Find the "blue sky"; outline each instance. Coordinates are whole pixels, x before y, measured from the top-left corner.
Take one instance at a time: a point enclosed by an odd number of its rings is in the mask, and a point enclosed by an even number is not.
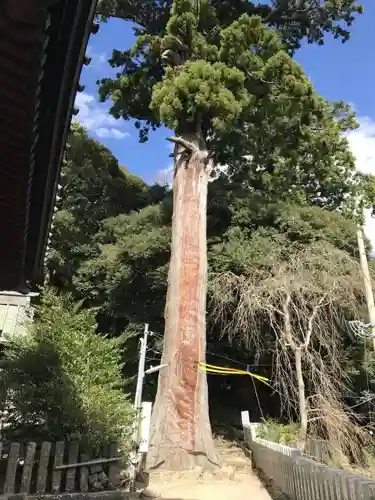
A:
[[[358,169],[375,172],[375,145],[374,141],[375,131],[375,104],[374,93],[375,71],[375,59],[370,55],[375,45],[375,0],[362,0],[365,10],[364,15],[358,18],[353,27],[351,40],[346,44],[327,38],[325,46],[321,47],[305,45],[298,53],[296,58],[302,65],[320,94],[331,100],[341,99],[354,105],[361,122],[361,128],[349,138],[358,160]],[[131,46],[133,39],[131,27],[124,21],[113,19],[106,24],[102,24],[97,35],[90,37],[88,52],[92,59],[90,66],[84,68],[80,82],[86,85],[85,92],[77,95],[77,102],[80,112],[77,118],[87,127],[91,135],[105,144],[132,173],[142,176],[149,184],[156,179],[163,180],[162,172],[170,166],[170,147],[165,139],[167,131],[161,130],[151,133],[149,143],[139,145],[137,132],[130,122],[112,119],[107,113],[108,103],[98,104],[96,80],[114,74],[107,62],[114,48],[122,50]]]

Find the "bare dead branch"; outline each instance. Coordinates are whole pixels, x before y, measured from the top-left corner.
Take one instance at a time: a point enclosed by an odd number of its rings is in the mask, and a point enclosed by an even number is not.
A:
[[[294,349],[298,348],[297,347],[293,340],[291,323],[290,314],[290,310],[289,310],[291,302],[291,296],[289,292],[288,292],[282,306],[284,315],[284,330],[286,338],[288,343],[287,345],[291,346]]]
[[[313,307],[313,310],[308,320],[308,326],[305,339],[303,346],[304,348],[308,347],[310,343],[313,330],[313,324],[316,317],[318,313],[318,310],[322,305],[326,299],[326,295],[325,293],[319,300],[317,305]]]

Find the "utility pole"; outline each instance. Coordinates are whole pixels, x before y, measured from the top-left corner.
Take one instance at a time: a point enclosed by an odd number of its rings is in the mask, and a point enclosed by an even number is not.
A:
[[[134,406],[136,414],[135,417],[134,432],[133,436],[134,440],[134,447],[133,452],[131,455],[131,461],[132,465],[131,470],[131,478],[130,491],[135,492],[136,488],[135,484],[136,480],[136,475],[139,459],[138,447],[139,443],[140,421],[140,415],[142,399],[143,385],[145,370],[145,366],[149,325],[146,323],[144,327],[144,331],[143,336],[140,340],[138,371],[136,389],[134,401]]]
[[[374,352],[375,350],[375,309],[373,292],[372,287],[372,283],[369,269],[368,264],[366,251],[364,243],[363,232],[362,228],[358,225],[357,234],[357,239],[360,258],[360,264],[363,276],[366,300],[368,312],[369,321],[371,325],[371,332],[374,337],[372,338]]]
[[[146,322],[144,329],[143,337],[140,341],[140,350],[139,359],[137,380],[135,397],[134,404],[135,409],[138,413],[141,407],[142,400],[143,384],[145,372],[145,363],[146,359],[147,343],[149,330],[149,326]]]
[[[134,449],[131,455],[132,458],[130,491],[136,491],[136,480],[137,472],[143,471],[148,445],[148,437],[149,431],[146,427],[147,423],[142,422],[142,412],[144,417],[151,417],[151,403],[145,403],[142,406],[142,399],[143,387],[145,375],[157,372],[162,368],[166,367],[166,364],[162,364],[145,370],[146,355],[147,349],[148,335],[153,333],[149,331],[149,325],[145,324],[143,336],[140,340],[139,357],[138,371],[136,389],[134,401],[134,406],[136,413],[136,419],[134,427]],[[140,443],[140,438],[142,438],[142,428],[143,430],[143,434],[147,435],[146,443]],[[147,418],[148,426],[151,418]],[[148,415],[144,414],[148,412]]]

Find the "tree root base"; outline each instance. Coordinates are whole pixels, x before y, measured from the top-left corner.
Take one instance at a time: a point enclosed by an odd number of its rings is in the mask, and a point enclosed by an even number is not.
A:
[[[180,454],[176,453],[174,455],[161,453],[157,454],[151,453],[147,460],[147,470],[152,473],[160,471],[187,472],[194,472],[199,470],[213,472],[221,469],[222,462],[219,454],[214,451],[209,456],[205,454],[200,454],[184,453]]]

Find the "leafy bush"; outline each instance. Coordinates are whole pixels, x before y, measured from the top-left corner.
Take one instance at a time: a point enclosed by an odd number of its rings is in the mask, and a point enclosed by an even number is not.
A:
[[[299,424],[292,422],[285,424],[269,419],[264,421],[264,426],[259,429],[259,436],[264,439],[289,446],[293,446],[297,442],[299,430]]]
[[[110,442],[117,442],[125,452],[130,442],[131,425],[133,420],[132,407],[123,391],[124,381],[122,377],[119,343],[96,334],[96,324],[93,315],[87,310],[76,311],[74,305],[68,300],[46,291],[40,305],[36,310],[34,324],[30,324],[28,334],[10,341],[6,351],[1,373],[1,381],[7,392],[7,405],[9,426],[5,430],[6,438],[12,439],[79,440],[87,451],[94,454],[99,452],[101,446]]]

